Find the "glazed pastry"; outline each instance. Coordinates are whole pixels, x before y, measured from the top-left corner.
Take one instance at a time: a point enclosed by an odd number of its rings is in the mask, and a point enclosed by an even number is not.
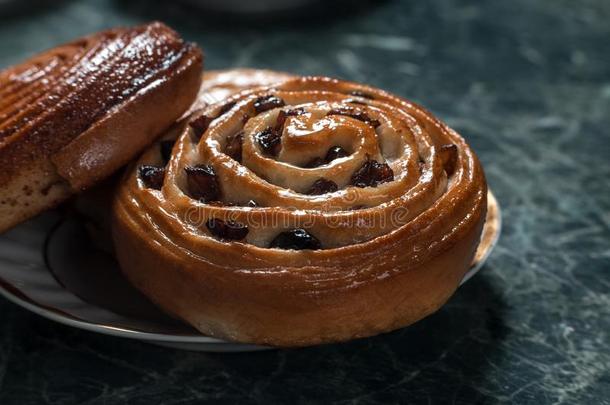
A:
[[[194,113],[174,145],[171,140],[151,147],[128,171],[116,195],[113,208],[113,236],[120,265],[131,282],[167,312],[191,324],[206,335],[243,342],[281,346],[303,346],[368,336],[406,326],[437,310],[452,295],[468,269],[478,245],[486,213],[487,187],[480,163],[463,138],[418,105],[373,87],[320,77],[304,77],[244,92]]]
[[[64,200],[73,194],[88,187],[111,174],[130,160],[186,111],[196,96],[201,78],[202,54],[196,46],[185,42],[171,29],[159,22],[133,28],[115,29],[91,35],[40,54],[18,65],[0,72],[0,200],[0,232]]]

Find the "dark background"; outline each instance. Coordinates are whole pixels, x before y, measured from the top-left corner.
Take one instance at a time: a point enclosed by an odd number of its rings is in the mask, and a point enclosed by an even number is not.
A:
[[[319,5],[290,14],[227,16],[173,5],[164,7],[144,1],[19,2],[19,7],[0,7],[0,65],[11,65],[36,52],[90,32],[112,26],[161,19],[206,50],[206,69],[249,66],[339,77],[368,83],[423,103],[467,138],[484,164],[488,180],[503,208],[504,228],[502,238],[482,272],[461,288],[441,311],[411,327],[389,334],[339,345],[246,354],[207,354],[177,351],[77,330],[43,319],[0,299],[0,404],[188,404],[208,401],[216,403],[320,403],[548,404],[610,404],[610,62],[610,2],[603,0],[423,1],[345,2]]]

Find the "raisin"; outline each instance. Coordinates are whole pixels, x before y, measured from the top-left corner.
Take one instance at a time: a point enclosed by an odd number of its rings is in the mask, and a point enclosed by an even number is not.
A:
[[[420,174],[422,174],[425,167],[425,161],[420,155],[418,158],[418,167]]]
[[[303,107],[298,107],[296,108],[290,109],[285,111],[286,116],[298,116],[303,115],[307,112],[306,111]]]
[[[214,118],[206,116],[207,115],[203,115],[188,123],[190,124],[188,125],[193,129],[195,136],[198,141],[205,132],[208,128],[210,124],[214,119]]]
[[[270,245],[271,248],[288,249],[301,250],[308,249],[312,250],[321,249],[321,244],[319,240],[305,230],[298,228],[288,231],[282,232],[273,239]]]
[[[267,127],[266,129],[254,135],[257,142],[266,155],[277,156],[281,148],[281,135],[270,127]]]
[[[368,99],[373,99],[375,98],[371,95],[362,91],[358,90],[354,90],[349,93],[351,95]]]
[[[367,124],[372,126],[374,128],[380,127],[380,122],[376,119],[369,117],[367,113],[354,108],[348,107],[338,107],[340,108],[333,109],[327,113],[327,116],[334,115],[338,115],[347,116],[354,119],[359,120]]]
[[[216,201],[220,200],[220,187],[218,179],[213,168],[209,165],[197,165],[195,166],[188,166],[184,169],[187,176],[187,181],[188,193],[192,198],[200,200],[204,202]]]
[[[230,102],[225,104],[219,109],[219,111],[217,117],[219,117],[227,112],[233,108],[236,104],[236,102]]]
[[[448,176],[451,176],[454,172],[456,167],[458,154],[457,145],[453,144],[446,144],[441,146],[439,151],[439,155],[443,163],[443,166]]]
[[[242,152],[243,134],[244,133],[240,132],[232,136],[227,139],[227,143],[225,149],[225,154],[226,154],[233,159],[241,163],[242,157]]]
[[[141,165],[138,169],[138,177],[144,184],[148,188],[159,190],[161,189],[163,184],[165,173],[165,168],[156,166],[148,165]]]
[[[247,226],[243,224],[230,220],[226,222],[220,219],[213,218],[207,221],[206,225],[211,234],[217,237],[222,239],[235,240],[240,240],[244,239],[247,235],[249,231]]]
[[[379,163],[374,160],[367,160],[352,176],[350,184],[361,188],[373,186],[374,187],[379,184],[391,181],[395,178],[392,170],[388,164],[384,163]]]
[[[287,117],[292,116],[296,116],[300,115],[305,114],[304,108],[300,107],[295,109],[285,110],[281,110],[278,114],[275,125],[274,130],[281,134],[283,130]]]
[[[314,168],[331,162],[336,159],[346,157],[350,155],[346,150],[339,146],[332,146],[328,151],[324,158],[318,157],[314,158],[308,162],[305,166],[307,168]]]
[[[269,95],[267,96],[263,96],[256,99],[254,103],[254,108],[257,114],[279,107],[285,106],[285,102],[280,98],[273,95]]]
[[[328,151],[325,157],[326,162],[329,163],[334,160],[340,158],[346,157],[350,154],[344,149],[340,146],[332,146]]]
[[[164,164],[168,163],[171,157],[172,150],[175,142],[172,140],[166,140],[160,142],[160,153],[163,160]]]
[[[338,185],[333,181],[322,178],[316,180],[306,194],[311,195],[319,195],[334,192],[338,190]]]
[[[278,114],[276,121],[276,123],[273,129],[275,131],[280,134],[283,133],[283,130],[287,116],[285,111],[281,110]]]

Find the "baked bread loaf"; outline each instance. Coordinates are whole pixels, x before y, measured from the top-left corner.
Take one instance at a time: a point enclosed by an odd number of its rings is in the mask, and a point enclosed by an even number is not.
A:
[[[450,297],[469,268],[481,236],[487,205],[487,189],[484,174],[477,158],[463,138],[418,105],[378,89],[359,84],[319,77],[301,77],[246,91],[194,113],[183,129],[176,127],[166,140],[151,147],[130,167],[117,192],[113,206],[113,236],[119,264],[132,283],[167,312],[191,324],[206,335],[235,341],[280,346],[303,346],[368,336],[406,326],[437,310]]]
[[[171,29],[159,22],[136,27],[113,29],[88,36],[42,53],[20,64],[0,72],[0,227],[0,232],[62,201],[113,173],[139,153],[188,109],[197,94],[201,78],[202,53],[194,44],[186,43]]]

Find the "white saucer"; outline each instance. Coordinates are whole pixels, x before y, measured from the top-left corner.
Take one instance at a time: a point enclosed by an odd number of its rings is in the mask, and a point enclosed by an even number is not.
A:
[[[182,349],[215,352],[233,352],[263,350],[267,347],[235,343],[204,336],[191,327],[164,314],[126,282],[112,256],[94,246],[81,222],[73,217],[63,215],[54,210],[28,222],[0,236],[0,294],[18,305],[44,317],[61,323],[94,332],[120,337],[137,339],[155,344]],[[481,245],[471,268],[464,278],[462,284],[479,271],[499,238],[501,225],[499,207],[494,197],[489,193],[489,211]]]

